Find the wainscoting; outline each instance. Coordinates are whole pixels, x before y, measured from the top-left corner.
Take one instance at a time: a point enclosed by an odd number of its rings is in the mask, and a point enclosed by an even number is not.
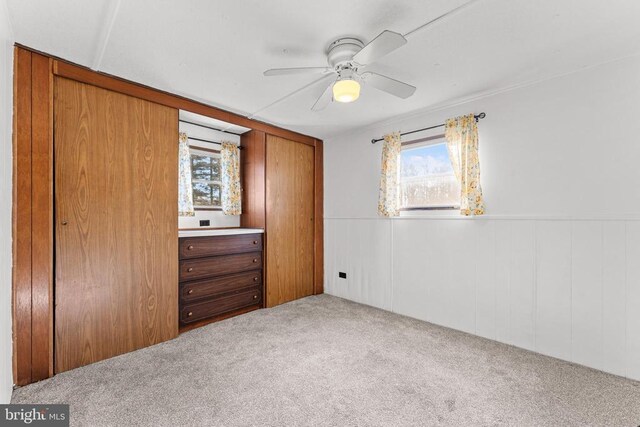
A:
[[[330,294],[541,353],[640,381],[640,219],[602,219],[584,220],[553,218],[513,218],[451,218],[343,219],[325,217],[325,292]],[[347,279],[338,278],[338,272],[347,272]]]

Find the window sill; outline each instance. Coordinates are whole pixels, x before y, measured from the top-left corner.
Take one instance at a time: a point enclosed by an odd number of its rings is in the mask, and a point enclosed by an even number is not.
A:
[[[222,211],[222,208],[216,207],[194,207],[194,211]]]
[[[426,209],[419,209],[401,210],[400,213],[399,218],[409,218],[418,217],[435,218],[456,218],[461,217],[459,208],[428,208]]]

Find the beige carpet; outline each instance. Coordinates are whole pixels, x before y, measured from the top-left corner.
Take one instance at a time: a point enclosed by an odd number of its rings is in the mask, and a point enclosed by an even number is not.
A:
[[[640,383],[618,377],[326,295],[321,295],[227,320],[181,335],[178,339],[65,373],[14,391],[13,403],[70,403],[72,426],[365,426],[456,425],[576,426],[595,425],[636,426],[640,424]]]

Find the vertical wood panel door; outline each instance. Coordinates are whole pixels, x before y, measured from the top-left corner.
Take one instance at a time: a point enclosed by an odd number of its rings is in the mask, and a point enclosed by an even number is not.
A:
[[[54,84],[55,220],[55,372],[61,372],[174,338],[178,331],[178,245],[177,196],[178,111],[174,109],[56,76]]]
[[[266,156],[266,221],[267,225],[266,244],[266,294],[266,306],[270,307],[304,297],[312,295],[314,287],[314,151],[312,146],[269,135],[267,139]]]

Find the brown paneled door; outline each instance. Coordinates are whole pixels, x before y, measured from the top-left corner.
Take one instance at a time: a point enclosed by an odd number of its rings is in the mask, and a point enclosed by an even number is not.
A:
[[[306,144],[268,135],[266,145],[266,221],[268,230],[266,237],[266,306],[270,307],[300,298],[313,295],[314,289],[314,147]]]
[[[178,303],[177,169],[178,113],[176,109],[55,76],[54,89],[55,214],[55,372],[61,372],[170,339],[178,335]]]

